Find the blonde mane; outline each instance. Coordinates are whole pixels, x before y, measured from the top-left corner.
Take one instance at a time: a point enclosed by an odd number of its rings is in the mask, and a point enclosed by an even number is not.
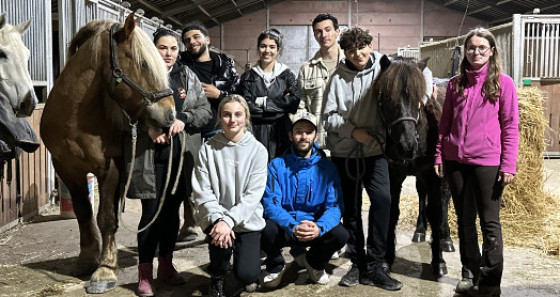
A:
[[[168,87],[168,71],[164,62],[161,56],[157,50],[152,40],[138,25],[132,32],[131,41],[131,54],[136,66],[140,68],[148,68],[150,71],[144,75],[149,75],[152,80],[162,85],[166,88]],[[96,27],[93,31],[90,26],[89,30],[85,27],[80,31],[84,30],[94,35],[91,38],[92,62],[95,66],[98,61],[101,49],[99,45],[102,44],[101,39],[105,37],[102,33],[110,29],[110,27],[117,21],[110,19],[90,22],[87,26],[91,25]]]

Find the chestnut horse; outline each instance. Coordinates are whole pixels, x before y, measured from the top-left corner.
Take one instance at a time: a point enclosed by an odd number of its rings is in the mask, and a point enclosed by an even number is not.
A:
[[[37,99],[33,87],[32,80],[28,71],[28,63],[30,56],[30,52],[21,39],[21,35],[29,28],[31,21],[27,21],[14,26],[6,23],[5,14],[0,14],[0,105],[7,111],[9,116],[15,118],[15,116],[22,117],[31,115],[37,103]]]
[[[423,60],[418,63],[412,59],[397,57],[392,61],[384,55],[380,61],[381,70],[374,82],[373,88],[378,100],[382,119],[387,129],[386,144],[386,156],[389,162],[389,169],[391,196],[391,210],[386,255],[387,264],[392,265],[395,258],[395,231],[399,215],[399,204],[402,185],[407,175],[414,175],[424,185],[428,195],[427,215],[432,229],[432,241],[431,245],[432,257],[431,265],[434,275],[443,275],[448,273],[440,245],[442,212],[441,203],[441,180],[437,176],[433,168],[435,148],[437,140],[437,124],[439,116],[433,112],[435,100],[431,97],[425,105],[422,101],[425,94],[426,85],[422,71],[426,65],[427,59]]]
[[[85,288],[88,293],[103,293],[114,288],[117,281],[117,246],[114,238],[118,227],[119,184],[124,178],[123,142],[130,140],[135,130],[137,122],[145,127],[160,128],[170,126],[175,118],[174,102],[169,88],[167,69],[152,40],[138,26],[131,13],[122,26],[113,20],[93,20],[80,29],[70,44],[69,53],[71,57],[53,88],[45,105],[40,128],[42,139],[52,155],[52,161],[56,171],[70,191],[80,230],[80,253],[77,261],[76,274],[92,273],[90,284]],[[99,205],[96,224],[89,200],[86,175],[89,171],[96,174],[99,184]]]

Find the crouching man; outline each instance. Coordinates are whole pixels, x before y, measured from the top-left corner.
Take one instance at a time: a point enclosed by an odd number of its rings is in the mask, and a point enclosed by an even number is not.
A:
[[[312,113],[301,112],[294,115],[292,129],[289,135],[292,142],[291,149],[268,164],[268,179],[263,199],[264,213],[266,224],[262,234],[261,247],[267,255],[265,262],[266,268],[262,277],[262,285],[266,288],[275,288],[280,284],[282,275],[285,270],[285,261],[281,253],[282,247],[291,246],[290,252],[299,266],[307,269],[313,283],[328,284],[328,278],[325,268],[332,254],[342,248],[349,238],[349,234],[340,223],[343,202],[339,175],[336,166],[328,160],[315,142],[317,138],[317,119]]]

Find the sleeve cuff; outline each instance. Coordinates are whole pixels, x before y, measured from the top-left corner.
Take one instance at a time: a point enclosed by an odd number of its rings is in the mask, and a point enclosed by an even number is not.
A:
[[[228,227],[229,225],[232,230],[234,226],[235,225],[233,220],[231,220],[233,219],[227,216],[223,217],[222,220],[228,224]]]

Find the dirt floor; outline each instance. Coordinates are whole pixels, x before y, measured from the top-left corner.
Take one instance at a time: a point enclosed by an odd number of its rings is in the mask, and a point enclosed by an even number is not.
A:
[[[0,296],[86,296],[84,288],[89,277],[78,278],[72,275],[73,267],[79,251],[78,225],[75,219],[61,219],[55,208],[0,235]],[[271,292],[245,293],[241,296],[398,296],[454,296],[454,288],[460,277],[460,265],[458,252],[443,254],[448,264],[449,274],[439,279],[431,274],[429,247],[427,243],[411,243],[412,227],[400,225],[398,233],[398,252],[392,275],[404,283],[403,290],[396,292],[387,292],[375,287],[359,285],[351,288],[339,287],[337,283],[350,266],[349,260],[343,257],[331,261],[327,270],[330,275],[330,283],[325,286],[309,284],[305,270],[298,271],[295,265],[289,265],[287,274],[280,288]],[[505,253],[505,268],[502,285],[502,296],[512,297],[523,296],[560,296],[560,258],[545,255],[539,250],[506,246]],[[209,282],[208,275],[205,270],[208,260],[207,247],[201,236],[197,241],[177,244],[174,262],[178,270],[188,280],[186,285],[174,287],[157,284],[157,297],[191,296],[205,296]],[[103,296],[134,296],[137,278],[137,263],[136,234],[121,227],[117,235],[120,271],[118,287]],[[560,196],[560,160],[547,160],[545,164],[546,189]],[[139,204],[129,200],[122,220],[128,229],[135,229],[140,215]],[[404,187],[404,193],[414,194],[414,179],[408,178]],[[227,291],[233,291],[232,280],[228,278]],[[287,255],[287,262],[293,260]]]

